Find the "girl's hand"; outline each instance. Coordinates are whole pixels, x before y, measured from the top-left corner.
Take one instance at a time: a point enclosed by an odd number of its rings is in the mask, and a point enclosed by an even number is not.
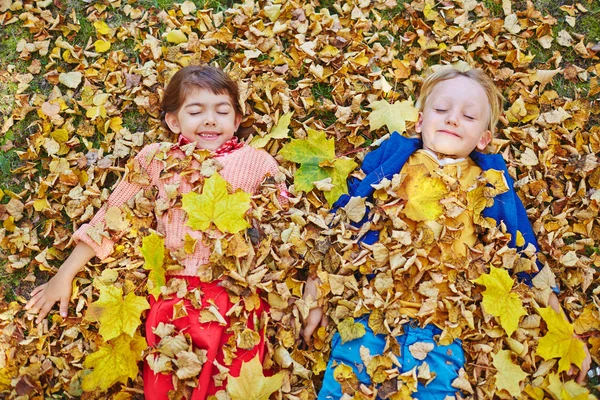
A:
[[[73,251],[58,270],[57,274],[46,283],[37,287],[32,291],[30,300],[25,306],[25,310],[31,310],[31,314],[39,314],[35,323],[39,323],[45,318],[56,302],[59,302],[60,310],[60,314],[63,318],[67,316],[68,312],[68,305],[72,291],[72,282],[77,273],[82,270],[88,261],[95,256],[95,251],[89,246],[83,242],[79,242],[76,246]]]
[[[40,323],[47,315],[53,307],[55,303],[59,302],[61,316],[66,317],[68,313],[68,305],[72,290],[72,279],[68,277],[63,277],[60,271],[51,279],[48,282],[37,287],[31,292],[31,298],[25,306],[25,310],[29,310],[33,314],[38,314],[36,323]]]

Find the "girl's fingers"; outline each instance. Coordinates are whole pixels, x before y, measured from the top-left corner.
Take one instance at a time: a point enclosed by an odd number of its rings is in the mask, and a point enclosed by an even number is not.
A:
[[[69,298],[65,297],[62,297],[60,301],[60,315],[64,318],[66,318],[68,314],[68,310]]]
[[[24,308],[28,310],[34,306],[38,301],[45,287],[45,285],[41,285],[36,288],[32,291],[30,295],[30,299],[27,303]]]

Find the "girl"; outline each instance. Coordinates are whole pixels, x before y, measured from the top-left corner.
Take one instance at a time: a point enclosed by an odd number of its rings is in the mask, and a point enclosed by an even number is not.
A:
[[[229,368],[229,375],[238,377],[242,363],[259,355],[261,362],[265,352],[264,329],[255,328],[255,322],[264,321],[265,303],[252,307],[245,328],[262,332],[255,336],[254,346],[246,344],[243,349],[235,345],[230,328],[235,322],[228,312],[232,307],[228,293],[217,281],[211,281],[210,249],[202,240],[203,234],[186,226],[187,216],[181,205],[181,195],[189,192],[201,182],[200,165],[196,158],[190,156],[188,143],[196,143],[196,149],[210,150],[215,165],[223,166],[218,172],[233,188],[255,193],[266,176],[275,176],[278,172],[278,164],[269,154],[239,142],[235,134],[243,118],[236,83],[220,69],[210,66],[187,66],[173,76],[164,93],[161,118],[164,126],[180,137],[177,145],[153,144],[144,147],[128,167],[128,173],[90,223],[81,226],[73,235],[77,245],[52,279],[32,291],[30,300],[25,308],[36,314],[38,323],[46,316],[55,303],[59,302],[61,315],[66,318],[73,279],[93,256],[103,259],[112,254],[119,233],[111,230],[105,218],[107,210],[112,207],[130,207],[143,196],[152,198],[152,189],[156,190],[153,214],[171,256],[179,261],[182,269],[176,271],[177,278],[182,279],[187,287],[188,296],[152,299],[146,323],[146,336],[149,347],[156,349],[159,345],[165,324],[175,325],[176,330],[190,336],[195,351],[204,357],[198,384],[190,397],[195,400],[202,399],[224,388],[225,381],[212,379],[218,371],[215,363]],[[144,366],[144,390],[146,399],[166,399],[170,390],[176,389],[173,382],[178,380],[171,374],[153,372],[160,369],[151,354]],[[217,310],[221,317],[218,322],[199,323],[201,310],[206,307]],[[280,203],[286,203],[284,183],[278,183]],[[193,249],[183,246],[191,240],[196,240]],[[190,292],[201,294],[194,299]]]

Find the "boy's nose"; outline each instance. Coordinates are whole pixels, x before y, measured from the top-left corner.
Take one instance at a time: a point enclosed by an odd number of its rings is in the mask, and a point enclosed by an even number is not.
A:
[[[454,113],[450,112],[449,114],[448,112],[446,119],[446,123],[451,125],[456,126],[458,125],[458,119]]]

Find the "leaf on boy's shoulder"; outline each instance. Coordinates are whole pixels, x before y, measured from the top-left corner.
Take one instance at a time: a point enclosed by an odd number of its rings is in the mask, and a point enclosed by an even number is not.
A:
[[[366,334],[366,328],[359,322],[355,322],[354,318],[350,317],[345,319],[338,324],[338,331],[341,337],[343,343],[362,337]]]

